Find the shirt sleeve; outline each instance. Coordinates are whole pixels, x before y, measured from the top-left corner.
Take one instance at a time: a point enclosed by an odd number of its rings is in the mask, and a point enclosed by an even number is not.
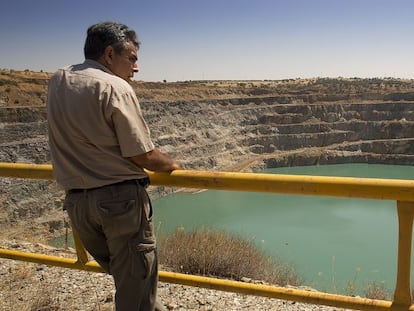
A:
[[[112,119],[121,151],[122,157],[130,157],[149,152],[155,148],[150,136],[150,131],[143,117],[137,97],[131,87],[131,91],[122,93],[121,94],[114,92],[112,98],[112,104],[113,108]]]

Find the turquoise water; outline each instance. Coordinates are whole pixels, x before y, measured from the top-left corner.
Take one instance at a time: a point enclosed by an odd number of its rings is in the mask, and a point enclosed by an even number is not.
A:
[[[168,196],[154,201],[156,227],[159,235],[170,233],[178,227],[183,227],[187,230],[199,227],[215,228],[242,235],[247,239],[252,239],[270,255],[292,263],[308,285],[327,292],[345,293],[347,281],[357,285],[357,290],[361,291],[368,281],[383,282],[389,291],[394,291],[396,273],[398,232],[396,206],[394,201],[273,194],[210,190],[194,194],[181,193]],[[264,171],[273,174],[287,174],[384,178],[414,179],[414,167],[407,166],[362,164],[333,165],[278,168]]]

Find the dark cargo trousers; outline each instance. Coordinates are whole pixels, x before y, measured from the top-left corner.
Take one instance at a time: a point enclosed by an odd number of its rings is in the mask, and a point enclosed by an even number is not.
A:
[[[67,211],[73,227],[77,232],[86,249],[102,267],[106,271],[113,276],[116,290],[115,303],[117,311],[142,311],[165,310],[157,299],[157,289],[158,275],[156,245],[152,221],[152,206],[145,188],[137,181],[129,181],[90,190],[75,190],[67,192],[64,207]]]

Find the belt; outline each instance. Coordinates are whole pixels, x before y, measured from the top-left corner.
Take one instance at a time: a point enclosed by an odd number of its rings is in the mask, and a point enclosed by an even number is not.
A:
[[[150,184],[150,181],[148,177],[145,178],[128,180],[123,181],[98,187],[93,188],[81,189],[71,189],[67,191],[67,194],[71,194],[75,193],[93,191],[93,190],[102,189],[106,187],[122,185],[140,185],[145,188]]]

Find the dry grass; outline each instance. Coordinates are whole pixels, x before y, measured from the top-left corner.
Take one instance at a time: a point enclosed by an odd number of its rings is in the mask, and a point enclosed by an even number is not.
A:
[[[384,282],[372,281],[368,281],[362,289],[363,296],[370,299],[388,300],[391,296],[387,288],[386,287]],[[355,270],[355,274],[353,280],[348,280],[345,290],[345,295],[350,296],[354,296],[358,294],[358,289],[357,278],[361,270],[359,267]]]
[[[160,238],[160,263],[171,268],[175,271],[184,273],[225,278],[239,280],[246,278],[264,281],[273,284],[277,284],[281,286],[290,285],[300,285],[300,279],[297,275],[294,268],[288,264],[280,261],[276,263],[255,246],[253,242],[219,231],[204,229],[198,229],[190,232],[186,232],[182,229],[178,229],[173,235],[166,237]]]
[[[8,284],[6,284],[8,292],[6,297],[2,298],[6,300],[5,304],[9,310],[34,311],[56,311],[61,310],[59,301],[56,297],[54,290],[56,284],[52,284],[44,278],[36,279],[35,267],[33,265],[24,263],[19,263],[13,267],[9,268],[8,274],[10,277],[3,280]]]
[[[60,304],[58,299],[53,291],[53,287],[49,285],[44,285],[39,288],[37,288],[33,294],[33,297],[32,301],[28,307],[30,311],[57,311],[61,310]]]
[[[390,295],[384,284],[385,283],[372,281],[373,282],[368,282],[364,290],[364,295],[366,298],[384,300],[388,300],[390,297]]]
[[[221,231],[209,230],[204,228],[187,232],[182,228],[178,228],[173,235],[160,237],[160,263],[175,271],[183,273],[239,280],[245,278],[262,281],[281,286],[291,285],[296,286],[302,285],[302,280],[297,274],[293,265],[279,260],[275,261],[259,250],[253,242]],[[386,300],[390,299],[390,293],[382,282],[371,281],[364,286],[363,291],[364,297],[372,299]],[[348,281],[345,295],[352,296],[356,295],[357,289],[357,276],[361,270],[357,269],[353,281]]]

